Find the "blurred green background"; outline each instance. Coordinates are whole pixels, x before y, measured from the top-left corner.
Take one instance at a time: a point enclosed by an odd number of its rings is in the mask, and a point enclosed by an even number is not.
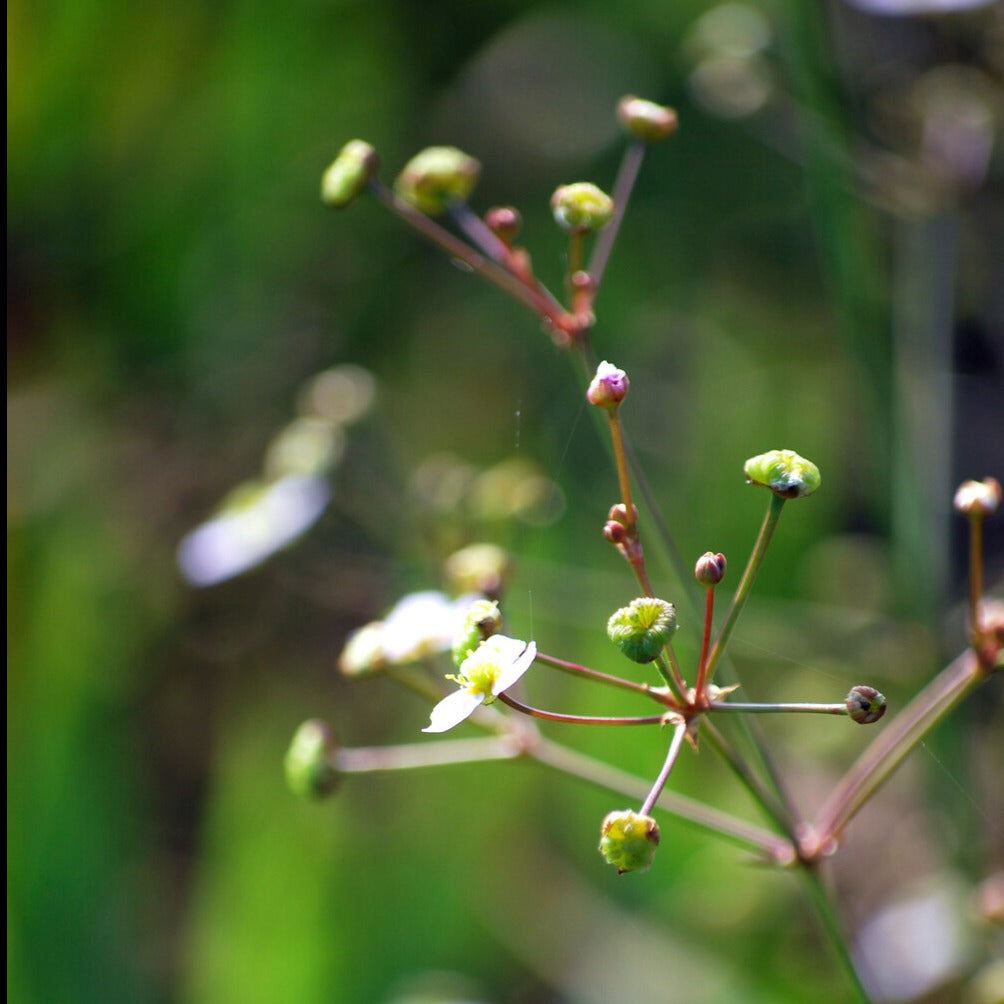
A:
[[[618,878],[594,852],[600,819],[624,801],[524,764],[350,779],[322,806],[300,804],[283,785],[282,754],[300,720],[323,716],[349,745],[420,740],[428,707],[384,680],[346,681],[333,668],[347,634],[411,589],[440,587],[442,559],[457,545],[484,538],[509,548],[518,562],[506,610],[511,630],[560,655],[617,671],[602,626],[635,587],[598,531],[617,490],[601,435],[583,407],[581,378],[524,309],[455,268],[370,200],[333,215],[316,198],[321,172],[345,140],[362,135],[380,150],[386,180],[422,145],[456,143],[484,163],[473,205],[518,204],[539,275],[559,289],[563,248],[546,206],[555,185],[584,178],[610,186],[621,151],[613,110],[622,93],[639,93],[679,109],[680,134],[650,153],[599,300],[595,350],[631,373],[626,427],[687,564],[707,548],[727,553],[734,586],[766,500],[742,484],[742,461],[769,448],[794,448],[820,464],[825,490],[787,512],[732,650],[749,699],[836,700],[859,681],[879,686],[896,709],[963,644],[964,528],[948,506],[959,479],[1003,473],[1004,207],[1000,158],[1004,17],[998,3],[930,16],[886,16],[844,3],[581,2],[339,2],[138,4],[14,1],[8,4],[8,993],[9,1001],[363,1002],[844,1001],[845,991],[793,878],[753,868],[735,848],[668,820],[652,872]],[[850,931],[861,932],[893,904],[914,903],[910,946],[953,945],[943,966],[918,981],[908,959],[882,992],[893,1000],[993,1000],[991,960],[1002,944],[978,904],[1002,866],[1001,687],[995,680],[937,731],[851,829],[831,874]],[[305,381],[345,362],[366,368],[376,380],[376,407],[348,431],[325,514],[297,543],[248,573],[199,589],[179,573],[177,546],[234,487],[258,476],[271,439],[297,415]],[[564,504],[558,519],[445,504],[415,474],[443,453],[471,472],[517,457],[557,484]],[[869,736],[844,722],[769,722],[768,740],[808,816]],[[665,740],[653,730],[550,730],[550,735],[647,777],[658,772]],[[755,809],[711,755],[685,755],[671,785],[755,820]],[[602,714],[610,697],[539,673],[527,685],[539,705]],[[686,611],[689,592],[651,545],[657,587]],[[990,586],[1001,582],[1001,530],[989,523]],[[679,644],[692,659],[698,630],[690,617]]]

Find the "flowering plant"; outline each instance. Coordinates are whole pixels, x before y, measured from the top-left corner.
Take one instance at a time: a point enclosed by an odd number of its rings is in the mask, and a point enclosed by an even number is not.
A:
[[[536,277],[528,252],[517,244],[520,215],[513,207],[495,207],[479,216],[467,205],[481,171],[478,160],[453,147],[433,147],[413,157],[390,188],[379,179],[375,151],[360,140],[349,142],[323,177],[322,198],[337,210],[368,193],[448,254],[528,308],[541,320],[556,346],[580,363],[586,397],[608,432],[618,489],[601,533],[628,564],[637,586],[637,596],[608,617],[607,637],[627,660],[653,668],[654,677],[646,683],[544,652],[542,639],[524,640],[500,633],[505,577],[495,576],[477,600],[465,599],[466,615],[442,598],[458,622],[452,639],[414,623],[414,638],[395,654],[382,637],[394,615],[350,641],[340,663],[347,673],[382,670],[408,656],[433,662],[449,648],[457,673],[395,677],[435,701],[425,733],[444,733],[468,721],[490,733],[483,741],[420,742],[402,747],[343,749],[312,720],[307,735],[298,734],[286,764],[292,786],[300,793],[321,796],[333,788],[332,777],[358,772],[485,760],[530,758],[638,801],[638,809],[613,810],[601,823],[599,851],[621,873],[649,869],[661,838],[654,811],[681,819],[742,846],[763,863],[800,873],[857,1000],[869,999],[820,873],[854,817],[906,756],[953,706],[1002,667],[1004,619],[982,596],[981,522],[1000,504],[1000,488],[993,479],[965,485],[956,497],[956,508],[970,520],[973,544],[970,563],[969,646],[877,735],[810,820],[801,816],[760,748],[759,762],[740,749],[716,722],[765,714],[826,715],[869,726],[883,720],[888,702],[874,686],[858,683],[829,702],[742,702],[733,698],[739,682],[715,683],[727,663],[727,649],[787,503],[812,497],[823,484],[818,466],[790,449],[774,449],[748,459],[741,469],[750,485],[768,489],[766,513],[724,613],[716,616],[716,596],[729,565],[723,553],[707,551],[698,558],[691,573],[704,600],[699,655],[687,663],[674,646],[678,608],[656,592],[642,539],[650,531],[634,499],[639,487],[649,510],[655,512],[622,422],[631,383],[627,373],[608,361],[597,362],[591,345],[595,302],[647,146],[676,132],[674,111],[633,96],[622,100],[617,114],[630,139],[610,196],[589,182],[559,186],[551,201],[553,216],[569,240],[564,302]],[[537,722],[609,727],[655,726],[667,734],[663,764],[651,782],[629,777],[546,736]],[[746,787],[769,824],[763,828],[670,790],[670,780],[681,753],[687,746],[712,749]],[[562,671],[583,681],[627,691],[648,707],[649,714],[590,716],[535,707],[515,691],[530,669]],[[651,531],[674,551],[661,522],[653,517]],[[456,686],[444,694],[443,678]]]

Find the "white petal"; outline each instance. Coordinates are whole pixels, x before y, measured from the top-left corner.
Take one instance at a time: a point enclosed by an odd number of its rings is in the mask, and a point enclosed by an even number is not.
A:
[[[441,700],[432,710],[430,714],[430,724],[421,731],[428,733],[441,733],[449,730],[469,717],[482,703],[484,699],[483,695],[473,693],[465,689],[459,689]]]
[[[514,685],[525,673],[536,658],[537,650],[536,645],[533,641],[525,643],[517,639],[503,638],[506,643],[512,643],[512,663],[501,670],[492,688],[492,693],[496,696]],[[507,644],[506,649],[511,647]]]

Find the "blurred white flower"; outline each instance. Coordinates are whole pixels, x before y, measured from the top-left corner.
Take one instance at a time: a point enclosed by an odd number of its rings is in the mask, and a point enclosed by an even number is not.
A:
[[[186,579],[194,586],[207,586],[223,582],[256,566],[299,537],[316,522],[330,500],[331,486],[326,479],[312,475],[289,475],[273,482],[248,482],[233,491],[219,513],[187,534],[179,544],[177,558],[179,566]]]
[[[420,660],[450,649],[455,636],[463,626],[467,612],[473,602],[484,597],[469,594],[453,599],[438,591],[422,591],[403,596],[382,621],[371,622],[350,635],[338,661],[339,668],[345,675],[357,675],[378,670],[388,664],[403,664]]]

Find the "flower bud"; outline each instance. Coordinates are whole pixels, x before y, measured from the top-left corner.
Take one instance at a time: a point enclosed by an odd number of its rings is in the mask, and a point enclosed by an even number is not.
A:
[[[505,206],[503,207],[493,207],[486,212],[484,218],[486,225],[509,247],[518,235],[522,226],[522,216],[514,207]]]
[[[554,191],[551,200],[551,208],[555,220],[562,229],[573,234],[586,234],[599,230],[608,223],[614,213],[614,203],[610,196],[591,183],[582,182],[561,186]]]
[[[490,543],[473,543],[455,552],[446,559],[444,570],[452,589],[459,593],[477,593],[490,597],[497,597],[503,592],[512,571],[512,560],[504,549]]]
[[[591,404],[611,410],[615,410],[627,395],[630,385],[629,379],[625,371],[619,369],[608,362],[602,361],[597,368],[596,373],[587,390],[587,399]]]
[[[954,497],[953,503],[956,510],[965,516],[984,516],[991,515],[996,512],[1000,505],[1002,497],[1002,490],[1001,485],[994,477],[987,477],[983,481],[967,480],[960,485]]]
[[[653,102],[633,96],[625,96],[620,100],[617,110],[618,118],[623,128],[637,139],[647,143],[657,142],[666,139],[678,129],[678,120],[676,112],[671,108],[659,105]]]
[[[608,620],[607,633],[611,641],[631,660],[640,663],[648,663],[656,658],[678,628],[674,604],[652,597],[642,597],[634,600],[627,606],[616,611]]]
[[[845,699],[845,703],[849,717],[854,721],[860,724],[871,724],[882,718],[885,713],[887,705],[886,698],[873,687],[865,685],[859,685],[852,688]]]
[[[624,543],[628,538],[628,531],[626,527],[623,523],[613,520],[608,520],[604,525],[603,533],[606,540],[613,544],[618,545]]]
[[[465,617],[464,624],[456,636],[452,644],[452,657],[455,665],[459,667],[470,654],[485,640],[501,630],[502,618],[497,602],[481,599],[472,603]]]
[[[821,481],[820,473],[815,464],[790,450],[773,450],[747,460],[744,466],[744,473],[749,483],[767,487],[780,497],[788,499],[808,496],[817,490]]]
[[[337,660],[338,669],[346,676],[361,676],[379,671],[387,665],[388,659],[384,646],[383,622],[374,621],[356,630],[350,634],[342,651]]]
[[[416,154],[404,167],[395,182],[395,190],[399,197],[428,215],[438,215],[447,210],[451,204],[465,202],[473,189],[479,177],[481,165],[476,159],[454,147],[429,147]]]
[[[621,810],[608,813],[601,826],[600,852],[606,861],[616,867],[619,874],[635,870],[647,870],[653,861],[660,838],[659,826],[652,817],[639,814],[630,810]]]
[[[720,583],[724,576],[727,564],[724,554],[720,553],[714,553],[709,551],[702,555],[698,560],[695,566],[695,576],[698,583],[702,585],[711,587]]]
[[[338,745],[329,726],[318,718],[302,722],[297,730],[287,751],[284,763],[287,782],[294,793],[304,798],[321,799],[331,794],[339,782],[339,773],[334,761],[334,755],[337,751]]]
[[[323,174],[321,185],[321,199],[325,204],[334,208],[344,208],[354,201],[376,175],[379,165],[379,158],[375,149],[365,141],[356,139],[346,144]]]

